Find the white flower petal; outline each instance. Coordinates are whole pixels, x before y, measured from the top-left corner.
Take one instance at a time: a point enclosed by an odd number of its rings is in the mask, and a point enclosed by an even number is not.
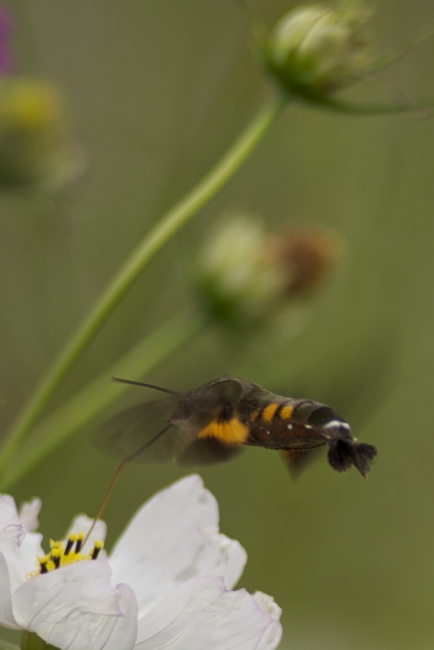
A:
[[[194,575],[215,575],[224,577],[226,586],[230,589],[233,588],[238,581],[242,573],[247,560],[247,554],[245,550],[238,541],[233,540],[218,532],[218,526],[205,528],[200,531],[207,545],[200,558],[197,558],[194,569]],[[193,575],[189,575],[185,578],[193,577]]]
[[[22,542],[21,546],[17,546],[15,542],[11,541],[0,541],[0,551],[3,555],[6,561],[8,568],[12,592],[16,590],[22,584],[26,581],[26,575],[31,572],[37,569],[36,558],[44,554],[41,545],[42,535],[37,533],[28,533]]]
[[[25,530],[19,518],[14,499],[9,495],[0,495],[0,540],[11,540],[20,545],[25,535]]]
[[[20,561],[24,578],[29,573],[39,568],[36,557],[46,555],[42,547],[42,534],[38,533],[28,533],[25,538],[19,550]],[[21,582],[24,580],[21,577]]]
[[[125,616],[121,606],[127,604],[124,591],[111,588],[111,572],[108,562],[88,560],[72,564],[29,580],[16,591],[12,598],[14,615],[20,626],[33,632],[48,642],[62,649],[75,650],[98,650],[107,644],[117,624],[117,618]]]
[[[225,590],[223,578],[211,576],[199,576],[179,587],[143,617],[139,621],[136,650],[202,650],[252,650],[276,647],[271,645],[261,645],[261,641],[275,623],[274,619],[258,605],[255,599],[244,590],[233,592]]]
[[[114,582],[125,582],[133,588],[139,603],[139,616],[176,587],[192,577],[205,574],[223,576],[231,588],[242,572],[246,559],[246,553],[238,543],[218,534],[218,507],[215,498],[204,487],[200,476],[194,475],[183,479],[167,489],[158,493],[139,510],[114,548],[110,561],[113,571]]]
[[[262,592],[255,592],[253,596],[260,607],[271,616],[272,621],[260,641],[257,650],[272,650],[278,646],[280,642],[282,634],[282,628],[280,622],[280,618],[282,611],[272,597]]]
[[[0,625],[10,628],[18,628],[18,626],[13,615],[11,595],[11,587],[8,569],[6,560],[2,553],[0,553]]]
[[[38,516],[42,505],[41,499],[35,498],[30,502],[23,503],[20,509],[19,519],[24,528],[25,532],[33,532],[37,530],[39,526]]]
[[[119,595],[119,603],[124,616],[117,617],[114,624],[109,638],[104,646],[104,650],[129,650],[134,647],[137,635],[138,613],[138,604],[133,590],[127,584],[119,584],[116,588]],[[86,650],[91,650],[86,644]]]
[[[82,550],[83,554],[88,554],[94,546],[95,541],[104,541],[106,536],[107,528],[106,524],[103,520],[98,520],[95,525],[90,536]],[[66,535],[66,539],[70,533],[78,534],[79,533],[83,533],[85,537],[93,524],[94,520],[87,517],[87,516],[83,514],[76,517],[73,521]]]

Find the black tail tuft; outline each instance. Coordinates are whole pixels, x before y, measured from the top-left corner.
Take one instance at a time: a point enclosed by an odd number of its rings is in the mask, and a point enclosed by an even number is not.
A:
[[[348,439],[340,438],[332,441],[329,448],[328,455],[329,464],[337,471],[342,473],[354,465],[364,478],[370,467],[370,463],[378,453],[374,446],[365,443],[361,443]]]

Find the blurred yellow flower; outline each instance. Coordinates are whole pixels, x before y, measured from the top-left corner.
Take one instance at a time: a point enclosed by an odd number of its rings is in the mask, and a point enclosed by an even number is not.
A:
[[[0,186],[22,188],[29,187],[57,188],[76,176],[83,168],[83,154],[70,137],[65,122],[62,101],[56,88],[46,82],[25,79],[18,77],[1,79],[0,86]]]

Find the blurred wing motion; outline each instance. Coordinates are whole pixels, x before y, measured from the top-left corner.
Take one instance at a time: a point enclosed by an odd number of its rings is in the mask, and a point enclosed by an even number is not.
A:
[[[290,449],[281,450],[282,457],[293,479],[298,478],[299,474],[312,462],[316,459],[321,452],[325,444],[317,445],[309,449]]]
[[[116,415],[104,423],[98,432],[95,441],[98,447],[103,451],[118,460],[133,462],[153,462],[162,463],[170,461],[187,447],[193,439],[191,433],[182,431],[172,425],[169,418],[178,400],[173,397],[169,397],[132,407]]]
[[[188,446],[184,452],[177,456],[177,464],[182,467],[196,467],[210,465],[223,462],[227,462],[240,453],[241,449],[240,445],[228,445],[220,442],[216,438],[196,439],[192,444]]]

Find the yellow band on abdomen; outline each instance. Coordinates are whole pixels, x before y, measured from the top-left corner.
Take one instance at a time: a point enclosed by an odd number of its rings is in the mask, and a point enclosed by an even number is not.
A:
[[[243,444],[246,440],[249,434],[249,429],[236,418],[232,418],[231,420],[223,422],[213,421],[198,434],[198,439],[213,437],[228,445],[233,444]]]

